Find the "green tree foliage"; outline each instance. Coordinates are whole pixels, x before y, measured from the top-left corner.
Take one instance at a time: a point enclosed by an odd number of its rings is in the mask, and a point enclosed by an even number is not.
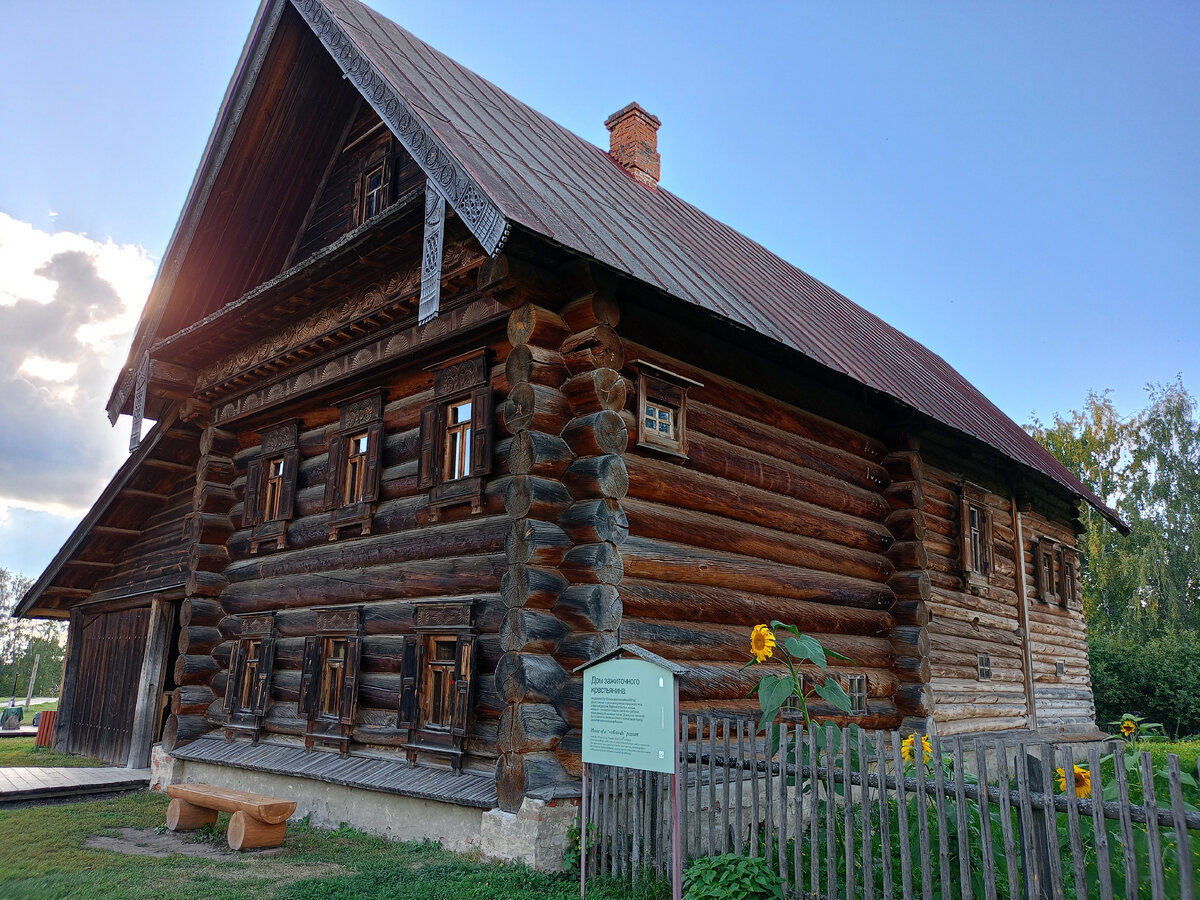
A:
[[[1082,410],[1029,426],[1030,432],[1130,525],[1130,535],[1121,535],[1089,506],[1081,513],[1086,532],[1081,540],[1084,606],[1090,633],[1089,649],[1098,722],[1104,723],[1130,711],[1160,722],[1174,735],[1200,731],[1200,680],[1194,660],[1200,659],[1200,425],[1196,402],[1178,378],[1173,383],[1149,386],[1148,406],[1128,419],[1119,417],[1107,393],[1088,395]]]
[[[15,694],[22,701],[27,691],[35,657],[40,656],[34,692],[36,696],[56,696],[62,680],[65,636],[65,628],[61,623],[45,620],[14,619],[10,615],[32,582],[28,579],[0,568],[0,700],[6,700]]]

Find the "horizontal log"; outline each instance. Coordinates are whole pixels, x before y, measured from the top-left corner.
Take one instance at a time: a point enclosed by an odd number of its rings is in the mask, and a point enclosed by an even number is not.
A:
[[[913,541],[922,541],[926,539],[927,529],[924,515],[921,511],[912,509],[899,509],[891,512],[885,520],[885,524],[895,539],[900,542]]]
[[[888,579],[893,570],[889,561],[882,555],[731,519],[719,515],[627,498],[622,505],[634,533],[641,537],[731,552],[817,570],[880,581]]]
[[[521,651],[526,653],[553,654],[559,642],[568,632],[567,625],[550,613],[531,609],[512,609],[507,612],[502,623],[499,637],[501,649],[506,652],[513,651]]]
[[[180,627],[185,628],[192,626],[217,626],[225,615],[218,601],[212,599],[195,597],[197,598],[185,598],[180,605]]]
[[[614,454],[577,459],[564,471],[563,484],[575,499],[583,499],[599,497],[619,500],[626,496],[629,488],[629,475],[623,458]]]
[[[238,444],[237,433],[212,426],[208,426],[201,430],[199,441],[199,451],[203,456],[211,453],[229,456],[236,452]]]
[[[922,481],[924,469],[920,452],[916,450],[894,450],[883,459],[881,463],[888,473],[893,482]]]
[[[509,704],[500,720],[498,750],[503,754],[554,750],[569,727],[552,705],[533,703]]]
[[[883,552],[892,542],[892,537],[882,523],[870,522],[755,488],[735,484],[723,479],[684,469],[675,464],[632,454],[625,459],[629,474],[629,497],[668,504],[703,512],[716,512],[729,518],[874,552]]]
[[[575,502],[560,515],[558,524],[572,541],[580,544],[602,542],[608,542],[619,546],[629,534],[629,523],[627,515],[621,503],[614,499],[592,499]]]
[[[929,686],[924,684],[900,684],[893,699],[898,711],[905,716],[924,717],[929,716],[933,707],[933,702]]]
[[[167,720],[162,737],[162,747],[165,752],[170,752],[207,733],[210,729],[209,724],[203,715],[170,715]]]
[[[177,648],[180,654],[205,655],[224,640],[222,633],[217,627],[193,625],[181,628],[177,642]]]
[[[610,631],[601,633],[595,632],[582,634],[578,633],[569,634],[562,639],[554,654],[554,658],[567,670],[572,670],[581,665],[592,661],[616,649],[618,645],[616,632]]]
[[[208,684],[218,669],[216,661],[209,655],[182,655],[177,658],[174,673],[175,683],[182,685],[204,685]]]
[[[522,344],[512,347],[505,361],[505,373],[508,383],[512,386],[523,383],[532,383],[555,387],[559,386],[568,376],[561,354],[556,349],[552,349]]]
[[[521,565],[510,565],[502,575],[500,588],[503,602],[506,609],[529,608],[549,609],[553,606],[562,590],[567,586],[567,582],[557,570],[542,569]]]
[[[509,472],[514,475],[532,475],[553,480],[559,480],[566,468],[576,456],[563,438],[534,431],[525,430],[517,433],[512,439],[507,456]]]
[[[528,302],[512,310],[507,321],[507,336],[510,344],[514,346],[529,344],[544,347],[557,347],[571,332],[569,326],[558,314],[543,307]]]
[[[503,811],[515,813],[519,810],[525,797],[553,791],[555,785],[573,781],[555,754],[550,751],[531,753],[510,753],[502,754],[496,764],[496,778],[498,801]]]
[[[514,435],[523,430],[531,430],[551,434],[559,434],[564,426],[573,416],[570,406],[558,390],[540,385],[526,383],[513,386],[502,409],[502,422],[507,433]]]
[[[897,625],[923,627],[929,625],[932,617],[927,603],[917,600],[897,600],[889,610]]]
[[[208,706],[216,699],[216,694],[210,687],[201,685],[185,685],[171,692],[170,710],[173,715],[203,715]]]
[[[892,670],[900,681],[906,683],[928,683],[932,676],[931,665],[928,657],[897,657],[892,666]]]
[[[923,657],[929,655],[930,647],[930,639],[929,630],[925,628],[906,626],[897,626],[892,631],[889,637],[896,656]]]
[[[578,416],[605,410],[619,412],[625,408],[628,397],[629,385],[626,379],[615,370],[610,368],[600,368],[582,372],[569,378],[562,386],[562,392],[574,413]]]
[[[602,324],[616,327],[620,318],[620,306],[610,290],[591,290],[569,303],[560,310],[560,314],[574,333],[585,331],[589,328]]]
[[[553,701],[567,678],[567,673],[554,659],[546,655],[510,652],[505,654],[497,665],[495,675],[495,688],[500,697],[507,703],[532,702],[545,703]]]
[[[606,410],[574,418],[565,425],[561,434],[563,438],[577,457],[600,456],[610,454],[623,454],[629,446],[630,434],[625,418],[617,412]]]
[[[750,557],[644,539],[631,536],[622,547],[621,554],[625,574],[634,578],[728,588],[804,600],[816,600],[867,609],[887,609],[894,601],[894,596],[886,585],[866,580],[763,561]]]
[[[215,544],[224,544],[234,529],[233,521],[228,514],[206,513],[191,513],[188,518],[189,539],[202,543]]]
[[[572,541],[558,525],[533,519],[522,518],[514,520],[505,540],[506,559],[510,565],[521,564],[544,567],[553,567],[557,565],[565,553],[572,545]]]
[[[205,572],[191,572],[185,583],[185,590],[188,596],[218,597],[227,585],[227,580],[222,574]]]
[[[746,698],[762,677],[768,673],[785,674],[788,670],[781,665],[772,664],[758,665],[745,669],[737,663],[700,662],[689,665],[686,673],[680,677],[680,700],[723,700]],[[879,701],[892,698],[900,683],[892,670],[860,669],[860,673],[866,676],[868,697]],[[797,666],[797,674],[803,674],[808,681],[823,681],[828,674],[815,666]]]
[[[347,604],[370,601],[426,597],[461,596],[479,592],[496,592],[501,574],[508,568],[502,554],[425,560],[322,573],[298,574],[231,585],[222,597],[222,603],[230,613],[240,614],[323,605]]]
[[[892,483],[883,489],[883,495],[885,500],[894,511],[910,509],[927,512],[924,495],[920,483],[915,482]]]
[[[618,588],[625,615],[651,618],[678,619],[752,626],[775,619],[799,626],[806,632],[814,634],[846,634],[883,635],[890,631],[893,621],[889,613],[881,609],[864,609],[845,606],[829,598],[822,597],[815,601],[770,596],[741,589],[666,583],[626,576]]]
[[[505,502],[507,513],[514,519],[527,518],[553,522],[574,502],[571,494],[561,482],[533,476],[513,476],[506,493]]]
[[[929,558],[925,544],[919,541],[903,541],[892,544],[886,551],[886,556],[894,565],[897,570],[922,570],[929,567]]]
[[[614,585],[620,582],[624,574],[624,570],[621,553],[613,544],[605,542],[573,546],[563,557],[558,567],[561,574],[571,583],[593,583]]]
[[[607,368],[619,371],[624,366],[625,354],[623,342],[611,326],[602,324],[571,335],[565,338],[559,348],[569,372],[573,375],[595,369]]]
[[[930,599],[932,591],[929,577],[927,573],[922,571],[900,571],[889,578],[888,583],[899,600],[924,602]]]
[[[554,615],[572,629],[583,631],[607,631],[616,629],[622,620],[623,607],[617,588],[611,585],[599,584],[581,584],[568,586],[560,592],[551,610]]]

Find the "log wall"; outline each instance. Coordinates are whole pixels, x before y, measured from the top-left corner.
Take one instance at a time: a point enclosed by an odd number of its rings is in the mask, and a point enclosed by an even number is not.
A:
[[[1077,601],[1069,606],[1039,594],[1034,569],[1034,556],[1038,538],[1043,535],[1072,548],[1076,547],[1077,539],[1073,528],[1051,520],[1038,512],[1022,511],[1022,522],[1024,542],[1023,565],[1028,601],[1028,616],[1036,717],[1039,730],[1067,734],[1091,733],[1096,731],[1095,710],[1087,651],[1087,636],[1082,604]],[[1061,661],[1064,665],[1064,675],[1058,675],[1056,664]],[[1075,598],[1081,597],[1081,586],[1076,579]]]

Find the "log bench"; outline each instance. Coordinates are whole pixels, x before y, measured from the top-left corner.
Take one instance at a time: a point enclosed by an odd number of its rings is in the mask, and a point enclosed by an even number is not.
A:
[[[219,811],[232,812],[227,835],[229,847],[233,850],[240,850],[280,846],[284,838],[287,818],[296,810],[296,802],[205,784],[181,784],[167,786],[167,793],[172,799],[167,812],[167,828],[173,832],[198,829],[206,825],[215,825]]]

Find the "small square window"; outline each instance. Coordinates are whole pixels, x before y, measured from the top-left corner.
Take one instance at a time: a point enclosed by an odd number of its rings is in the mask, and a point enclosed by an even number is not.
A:
[[[637,364],[639,376],[638,383],[638,445],[672,454],[686,456],[687,452],[686,411],[688,388],[701,387],[699,383],[643,362]]]
[[[978,681],[990,681],[992,678],[992,671],[990,658],[990,654],[986,653],[979,653],[977,665],[978,676]]]
[[[1066,665],[1065,660],[1058,660],[1056,663],[1056,675],[1059,677],[1064,677],[1066,672]]]
[[[849,675],[848,682],[848,691],[851,707],[851,715],[861,715],[867,713],[867,680],[864,674]]]

